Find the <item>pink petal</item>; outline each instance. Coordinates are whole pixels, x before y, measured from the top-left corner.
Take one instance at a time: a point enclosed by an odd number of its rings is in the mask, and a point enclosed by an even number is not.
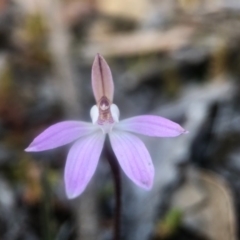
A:
[[[30,152],[34,152],[46,150],[55,148],[69,143],[77,139],[82,136],[92,133],[94,131],[96,131],[97,127],[90,123],[77,121],[65,121],[53,125],[48,128],[41,133],[41,134],[37,136],[25,151]]]
[[[185,133],[187,133],[187,131],[183,129],[180,125],[172,121],[162,117],[150,115],[145,115],[141,116],[138,116],[123,120],[114,126],[118,129],[119,129],[132,132],[149,136],[158,137],[175,137]]]
[[[92,86],[96,102],[98,104],[102,97],[106,97],[111,103],[113,100],[114,87],[113,83],[111,71],[107,63],[104,59],[100,54],[97,54],[94,61],[92,68]]]
[[[95,171],[103,147],[105,136],[101,131],[92,134],[88,136],[83,137],[72,146],[68,155],[65,170],[64,176],[67,196],[71,199],[76,197],[82,193],[85,189],[88,183],[92,177]]]
[[[129,133],[120,131],[112,131],[109,135],[111,144],[114,152],[118,160],[121,167],[126,174],[134,183],[143,188],[148,190],[152,187],[154,175],[154,169],[151,158],[148,151],[142,141],[137,137]]]

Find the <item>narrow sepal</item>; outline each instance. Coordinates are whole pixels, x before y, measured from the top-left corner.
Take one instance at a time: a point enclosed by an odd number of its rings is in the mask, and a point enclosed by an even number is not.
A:
[[[32,142],[25,150],[25,151],[29,152],[33,152],[42,151],[55,148],[69,143],[83,136],[91,133],[97,130],[98,128],[92,124],[90,123],[78,121],[65,121],[53,125],[48,128],[45,130],[35,138]]]
[[[148,151],[142,141],[137,137],[129,133],[120,131],[112,131],[109,135],[112,148],[118,160],[121,167],[126,174],[134,183],[143,188],[148,190],[152,187],[154,175],[154,169],[150,155]]]
[[[64,175],[66,190],[67,197],[70,199],[74,198],[80,195],[84,191],[86,187],[93,175],[96,169],[98,161],[100,157],[101,151],[102,151],[105,137],[100,130],[99,131],[90,135],[83,137],[74,144],[70,150],[68,154]]]
[[[148,115],[144,115],[142,116],[138,116],[130,118],[124,120],[119,122],[115,127],[119,129],[132,132],[149,136],[158,137],[175,137],[189,132],[184,129],[178,124],[168,119],[158,116]]]
[[[105,97],[111,102],[113,101],[114,87],[111,71],[107,63],[104,59],[100,54],[97,54],[93,63],[92,70],[92,87],[95,99],[97,104],[99,104],[100,100],[104,97]]]

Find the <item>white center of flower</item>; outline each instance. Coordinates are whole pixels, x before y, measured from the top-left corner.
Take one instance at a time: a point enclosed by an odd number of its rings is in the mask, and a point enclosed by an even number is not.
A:
[[[107,98],[103,97],[98,105],[99,106],[95,105],[93,106],[90,111],[90,115],[92,119],[92,123],[94,124],[98,124],[99,126],[102,130],[104,134],[107,133],[111,132],[113,125],[119,121],[119,117],[120,113],[118,108],[117,105],[113,104],[110,104]]]

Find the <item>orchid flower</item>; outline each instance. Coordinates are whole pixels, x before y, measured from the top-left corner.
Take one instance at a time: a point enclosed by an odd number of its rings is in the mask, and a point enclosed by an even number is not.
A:
[[[154,137],[175,137],[187,132],[179,125],[163,117],[148,115],[138,116],[119,121],[119,109],[113,102],[114,86],[110,69],[103,57],[97,54],[92,67],[92,86],[96,104],[91,108],[90,113],[92,123],[80,121],[65,121],[52,125],[35,138],[25,151],[30,152],[37,152],[52,149],[69,143],[75,141],[68,154],[64,173],[64,177],[67,197],[71,199],[80,195],[85,189],[96,169],[107,133],[109,136],[111,145],[121,167],[127,176],[137,185],[147,190],[151,189],[153,183],[154,173],[154,167],[149,153],[142,141],[136,136],[131,133],[141,134]]]

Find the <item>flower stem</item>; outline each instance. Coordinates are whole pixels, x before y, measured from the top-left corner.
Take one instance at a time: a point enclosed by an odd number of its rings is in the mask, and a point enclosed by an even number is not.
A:
[[[109,139],[107,139],[105,147],[106,151],[105,151],[107,159],[111,168],[112,173],[114,182],[115,194],[115,213],[114,232],[114,240],[120,240],[121,232],[121,174],[119,165],[114,153],[113,152],[112,148],[111,148]]]

